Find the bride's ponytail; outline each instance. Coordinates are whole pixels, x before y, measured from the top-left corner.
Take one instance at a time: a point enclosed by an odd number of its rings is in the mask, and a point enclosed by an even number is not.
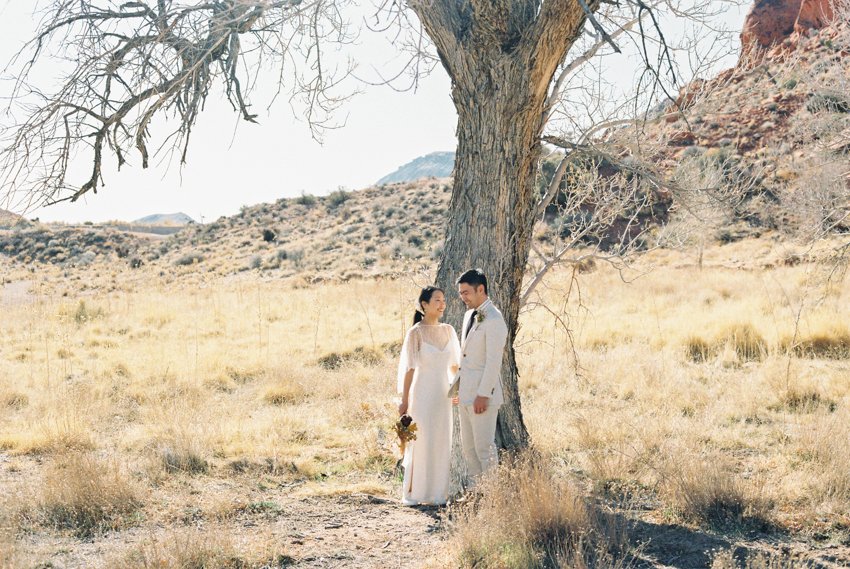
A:
[[[424,313],[420,310],[416,310],[413,319],[413,324],[415,325],[422,321],[424,317]]]

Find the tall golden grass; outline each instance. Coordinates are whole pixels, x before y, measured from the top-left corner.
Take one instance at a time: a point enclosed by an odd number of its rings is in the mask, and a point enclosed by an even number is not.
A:
[[[18,520],[35,530],[89,534],[134,523],[167,524],[176,516],[160,504],[209,477],[287,476],[299,483],[296,495],[336,495],[367,490],[394,496],[396,451],[387,430],[394,413],[395,350],[406,328],[417,286],[404,280],[355,281],[302,288],[250,280],[208,281],[201,278],[191,286],[127,280],[123,289],[64,296],[41,291],[27,304],[4,305],[0,332],[0,450],[13,464],[46,481],[65,461],[105,460],[99,484],[116,489],[101,496],[93,488],[44,483],[54,491],[26,504],[3,504],[3,510],[31,512]],[[572,330],[562,330],[547,309],[531,308],[523,312],[518,348],[524,414],[536,451],[557,466],[551,485],[560,505],[552,512],[540,506],[516,516],[551,518],[568,526],[581,518],[586,494],[611,503],[638,502],[654,509],[668,521],[719,528],[776,526],[791,531],[841,532],[839,520],[850,507],[850,420],[850,362],[842,351],[848,328],[836,315],[850,314],[847,279],[823,289],[811,262],[788,266],[776,261],[788,252],[766,239],[706,250],[702,270],[685,254],[658,250],[645,256],[627,280],[603,263],[579,276],[579,297],[569,271],[554,272],[538,300],[563,309]],[[503,523],[505,534],[487,539],[519,544],[504,555],[543,555]],[[543,487],[547,474],[518,470],[529,488]],[[475,557],[471,533],[460,533],[454,548]],[[496,513],[501,489],[481,506]]]
[[[551,466],[539,457],[528,454],[502,464],[496,473],[482,484],[480,496],[454,513],[455,525],[449,551],[448,567],[517,569],[558,567],[582,569],[589,567],[622,567],[628,565],[626,541],[621,522],[590,504],[573,483],[555,475]]]

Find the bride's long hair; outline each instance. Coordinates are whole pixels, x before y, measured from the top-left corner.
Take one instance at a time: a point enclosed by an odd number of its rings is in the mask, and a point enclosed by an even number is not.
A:
[[[430,303],[434,293],[439,291],[445,295],[445,291],[439,287],[433,286],[427,286],[421,290],[417,303],[418,307],[413,318],[413,324],[415,325],[422,321],[424,317],[424,310],[422,307],[422,302]]]

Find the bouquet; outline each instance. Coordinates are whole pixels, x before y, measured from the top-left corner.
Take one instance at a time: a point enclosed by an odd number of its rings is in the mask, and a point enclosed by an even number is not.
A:
[[[399,441],[400,452],[403,458],[406,446],[408,442],[416,440],[416,436],[417,426],[410,415],[404,413],[393,426]]]

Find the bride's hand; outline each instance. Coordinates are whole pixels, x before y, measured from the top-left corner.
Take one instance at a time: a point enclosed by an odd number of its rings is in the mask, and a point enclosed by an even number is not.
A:
[[[404,401],[402,401],[402,402],[398,407],[399,416],[401,416],[407,413],[408,409],[408,402]]]

